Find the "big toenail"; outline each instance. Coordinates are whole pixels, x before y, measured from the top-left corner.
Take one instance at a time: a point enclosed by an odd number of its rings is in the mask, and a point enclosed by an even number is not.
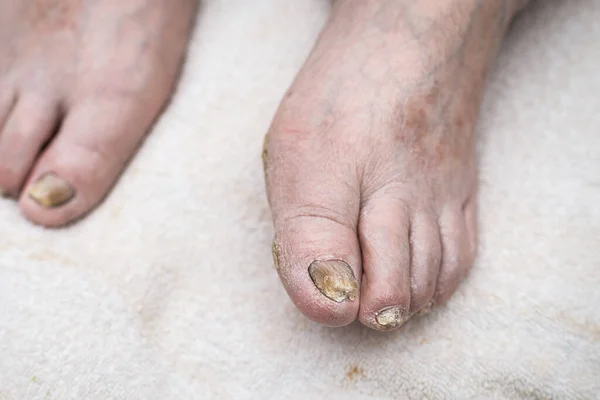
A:
[[[432,310],[435,304],[435,303],[432,299],[429,303],[415,314],[417,316],[423,316],[430,313]]]
[[[312,263],[308,269],[309,274],[313,282],[320,292],[328,298],[336,302],[340,303],[346,300],[354,301],[358,293],[358,285],[354,273],[349,265],[345,262],[341,260],[317,260]]]
[[[34,183],[29,187],[28,192],[29,197],[45,208],[53,208],[61,206],[71,200],[75,195],[75,190],[68,182],[53,173],[47,173],[43,175]]]
[[[405,310],[400,307],[394,306],[383,308],[383,309],[376,313],[376,320],[377,324],[381,327],[385,329],[390,329],[398,327],[408,320],[408,316]]]

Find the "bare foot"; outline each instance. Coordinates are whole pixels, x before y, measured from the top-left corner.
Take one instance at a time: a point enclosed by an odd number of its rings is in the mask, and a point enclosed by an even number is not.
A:
[[[63,225],[81,216],[97,205],[109,190],[131,157],[172,93],[185,50],[196,7],[196,0],[99,0],[0,0],[0,143],[0,190],[4,195],[19,196],[22,212],[34,222],[49,226]]]
[[[474,132],[486,74],[508,24],[519,5],[505,1],[420,0],[416,1],[338,0],[315,49],[281,105],[265,144],[265,166],[268,193],[275,225],[274,257],[284,286],[299,309],[314,321],[333,326],[347,325],[357,318],[365,325],[382,331],[399,327],[414,314],[429,311],[433,305],[446,302],[469,271],[477,251],[476,203],[477,171]]]

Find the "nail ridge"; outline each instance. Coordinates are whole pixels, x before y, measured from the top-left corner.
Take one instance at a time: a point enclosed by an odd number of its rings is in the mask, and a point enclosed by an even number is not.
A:
[[[352,268],[345,261],[338,259],[331,259],[329,260],[316,260],[311,263],[308,269],[309,274],[313,282],[319,291],[326,297],[333,301],[340,303],[347,301],[354,301],[358,295],[358,284]]]

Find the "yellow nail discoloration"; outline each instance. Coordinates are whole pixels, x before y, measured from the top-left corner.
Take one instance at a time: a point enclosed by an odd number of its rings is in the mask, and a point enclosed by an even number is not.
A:
[[[278,244],[274,241],[273,240],[272,247],[272,253],[274,265],[277,270],[279,269],[280,263],[280,248]]]
[[[346,300],[354,301],[358,294],[358,285],[354,273],[350,267],[346,262],[339,260],[325,260],[323,261],[315,261],[309,267],[308,271],[313,282],[320,292],[328,298],[336,302],[340,303]]]
[[[382,309],[376,315],[376,321],[379,326],[384,329],[389,329],[396,328],[405,323],[408,318],[404,310],[397,306],[393,306]]]
[[[5,198],[9,197],[9,193],[8,192],[4,187],[0,186],[0,198]]]
[[[71,185],[66,181],[53,173],[46,173],[28,188],[28,196],[45,208],[54,208],[63,205],[72,199],[75,195],[75,191]]]

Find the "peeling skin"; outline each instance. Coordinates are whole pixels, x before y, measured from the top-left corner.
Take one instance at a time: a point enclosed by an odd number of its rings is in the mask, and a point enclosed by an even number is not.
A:
[[[53,208],[61,206],[71,200],[75,195],[75,191],[71,185],[67,182],[53,173],[48,173],[43,175],[33,184],[29,187],[28,192],[29,197],[45,208]]]
[[[273,240],[272,247],[272,253],[274,265],[277,270],[279,269],[280,265],[280,253],[281,251],[279,245],[274,241]]]
[[[375,318],[377,323],[381,328],[386,330],[395,328],[399,327],[410,318],[402,308],[395,306],[391,306],[381,310],[377,313]]]
[[[309,267],[308,272],[314,284],[324,296],[338,303],[341,303],[347,300],[354,301],[358,294],[358,285],[354,273],[349,265],[345,262],[341,260],[327,260],[321,261],[319,260],[312,263]]]

